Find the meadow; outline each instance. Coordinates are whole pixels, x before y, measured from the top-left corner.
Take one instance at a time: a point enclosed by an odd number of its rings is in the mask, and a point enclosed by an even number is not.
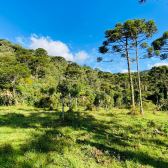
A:
[[[86,111],[83,109],[78,109],[78,111],[65,112],[65,121],[61,122],[61,109],[54,110],[50,110],[39,108],[21,106],[5,107],[0,106],[0,167],[3,168],[50,168],[54,167],[67,168],[122,168],[120,167],[127,168],[168,168],[168,144],[167,140],[168,134],[168,112],[159,111],[155,112],[151,111],[146,111],[144,116],[128,114],[129,110],[112,108],[106,112],[103,108],[97,111]]]

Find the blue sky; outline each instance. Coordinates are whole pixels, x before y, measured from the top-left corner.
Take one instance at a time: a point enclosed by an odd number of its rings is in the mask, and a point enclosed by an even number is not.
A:
[[[116,60],[121,58],[118,56],[113,56],[107,54],[103,55],[98,52],[98,47],[102,46],[102,41],[105,40],[104,33],[106,29],[113,29],[116,23],[136,18],[139,19],[145,18],[147,20],[153,19],[158,27],[158,33],[154,35],[150,42],[155,39],[161,36],[164,32],[168,30],[168,9],[167,0],[162,0],[158,1],[154,0],[148,0],[147,4],[139,5],[137,0],[121,0],[117,1],[111,0],[87,0],[83,1],[75,0],[50,0],[46,1],[42,0],[27,0],[23,1],[19,0],[15,1],[9,0],[7,1],[1,1],[0,6],[0,39],[6,39],[19,44],[26,48],[31,48],[35,49],[41,47],[47,50],[49,55],[58,56],[62,56],[69,60],[74,61],[82,65],[86,64],[87,65],[105,71],[109,71],[113,73],[120,72],[127,72],[127,65],[126,61],[109,63],[97,63],[96,61],[97,57],[102,56],[106,59],[112,59]],[[153,58],[151,59],[140,60],[140,70],[152,69],[151,66],[168,65],[168,61],[163,61]],[[136,63],[131,63],[131,70],[136,71]]]

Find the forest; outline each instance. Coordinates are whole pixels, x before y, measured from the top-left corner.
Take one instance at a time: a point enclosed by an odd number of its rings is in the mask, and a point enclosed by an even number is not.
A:
[[[18,104],[52,109],[56,109],[57,107],[62,106],[62,102],[64,99],[64,106],[68,106],[70,110],[74,109],[78,110],[78,107],[83,107],[86,109],[95,110],[101,108],[110,109],[114,107],[126,109],[131,109],[132,107],[130,83],[130,73],[132,79],[135,104],[137,108],[140,103],[139,89],[138,80],[139,82],[138,72],[124,73],[116,73],[104,72],[97,68],[93,69],[85,64],[82,66],[74,62],[66,61],[62,56],[49,56],[44,48],[39,48],[35,50],[31,49],[26,49],[18,44],[13,44],[9,41],[1,39],[0,44],[0,106],[10,106]],[[168,80],[167,82],[168,66],[160,66],[158,67],[152,67],[152,69],[140,72],[140,79],[141,83],[140,86],[142,93],[141,95],[144,108],[151,106],[155,107],[154,110],[168,110],[167,93]],[[145,56],[147,60],[154,56],[152,47],[147,48],[148,52]],[[157,57],[164,59],[167,59],[165,53]],[[121,52],[117,47],[115,50],[119,50]],[[116,48],[116,45],[112,46]],[[103,58],[98,58],[99,60]]]
[[[11,167],[21,168],[42,167],[68,167],[72,168],[97,167],[123,167],[128,168],[132,167],[141,168],[168,168],[168,162],[167,142],[168,132],[167,115],[168,107],[168,66],[154,66],[149,70],[139,71],[139,59],[147,60],[154,58],[161,60],[167,60],[167,47],[168,31],[163,32],[163,36],[154,40],[151,44],[146,43],[158,30],[153,20],[146,21],[145,19],[136,19],[132,20],[128,20],[123,23],[117,23],[113,29],[107,29],[105,32],[105,39],[97,50],[103,56],[96,59],[95,62],[111,62],[111,66],[116,63],[113,59],[105,60],[103,58],[104,54],[110,54],[118,58],[118,61],[126,61],[128,66],[128,73],[114,73],[102,71],[98,68],[93,68],[84,64],[83,66],[72,61],[68,61],[62,56],[50,56],[44,48],[28,49],[4,39],[0,39],[0,132],[1,136],[0,143],[0,167],[4,168]],[[137,72],[131,72],[131,62],[137,64]],[[143,54],[139,53],[143,50]]]

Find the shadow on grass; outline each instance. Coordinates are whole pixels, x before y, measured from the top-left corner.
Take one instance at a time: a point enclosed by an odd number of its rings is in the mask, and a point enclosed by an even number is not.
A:
[[[94,135],[90,141],[88,140],[77,140],[77,143],[82,144],[87,144],[100,150],[104,151],[106,150],[111,151],[111,157],[115,152],[115,155],[116,159],[119,154],[120,156],[121,161],[129,160],[133,160],[138,162],[142,164],[143,165],[150,165],[154,167],[161,168],[167,168],[168,166],[168,162],[163,161],[161,158],[157,158],[149,156],[146,152],[139,151],[137,150],[133,151],[129,150],[125,150],[125,151],[117,149],[114,144],[124,147],[131,147],[136,148],[136,144],[133,146],[128,143],[128,137],[121,134],[115,135],[117,134],[113,133],[110,134],[106,132],[106,129],[110,129],[110,127],[103,122],[101,121],[98,122],[93,116],[86,113],[84,114],[86,115],[81,115],[80,112],[74,112],[76,113],[71,113],[67,116],[66,121],[66,125],[69,126],[76,128],[83,129],[88,131],[94,133]],[[124,126],[126,127],[119,125],[116,120],[116,122],[114,122],[116,128],[117,127],[121,127],[126,130],[131,132],[132,133],[136,133],[137,129],[129,126]],[[111,142],[109,145],[107,139],[107,135]],[[103,143],[100,143],[99,140],[104,140]],[[99,143],[97,143],[93,142],[93,140],[97,142],[99,142]]]
[[[22,113],[23,114],[19,113],[12,112],[14,113],[9,113],[2,115],[0,115],[0,127],[5,126],[15,128],[36,128],[43,127],[41,128],[52,127],[53,125],[53,123],[60,123],[61,112],[57,111],[52,112],[48,111],[38,112],[34,112],[34,109],[30,110],[27,110],[31,113],[27,116]]]
[[[35,160],[30,154],[29,156],[27,152],[24,152],[24,150],[16,149],[13,148],[11,144],[7,143],[0,146],[0,167],[11,168],[15,167],[16,168],[22,168],[22,167],[26,168],[30,168],[34,167]],[[49,164],[52,160],[50,156],[51,155],[47,155],[47,159],[41,164],[39,164],[39,167],[43,167]]]
[[[125,162],[127,160],[133,160],[142,164],[143,165],[150,165],[154,167],[161,168],[166,168],[168,167],[168,163],[165,162],[159,159],[157,160],[154,158],[150,156],[146,153],[141,152],[137,151],[137,152],[128,151],[124,151],[116,150],[118,149],[111,147],[106,146],[108,145],[103,145],[101,144],[88,141],[84,140],[85,141],[78,140],[77,143],[84,144],[88,144],[94,147],[95,147],[100,150],[103,151],[107,150],[110,151],[111,156],[115,156],[116,159],[117,157],[120,161],[124,161]]]
[[[109,156],[117,158],[120,156],[119,160],[123,162],[127,160],[133,160],[138,162],[144,165],[149,165],[158,168],[168,168],[168,163],[164,161],[160,158],[151,157],[146,153],[138,150],[132,151],[131,148],[132,146],[128,142],[128,138],[120,134],[116,135],[115,133],[107,133],[106,130],[112,128],[104,122],[96,119],[91,115],[87,112],[74,112],[66,113],[65,122],[61,122],[61,111],[48,111],[34,112],[32,108],[27,111],[33,111],[27,116],[23,114],[14,113],[10,113],[0,116],[0,126],[6,126],[14,128],[18,127],[21,128],[37,128],[36,124],[40,124],[40,128],[45,128],[49,127],[52,130],[45,130],[42,135],[34,135],[30,141],[20,145],[19,151],[13,149],[10,144],[0,147],[0,161],[3,161],[1,167],[4,163],[4,167],[6,166],[5,163],[16,165],[26,165],[26,167],[32,166],[32,161],[26,161],[18,163],[17,164],[16,159],[17,155],[24,156],[26,152],[30,151],[34,151],[38,153],[43,153],[56,152],[60,154],[64,154],[64,149],[68,147],[68,148],[73,147],[77,144],[82,145],[87,144],[100,150],[104,153],[107,149],[109,152]],[[84,130],[93,135],[91,139],[87,139],[81,140],[80,138],[81,134],[75,141],[71,136],[63,135],[59,130],[58,132],[58,127],[70,127],[76,130]],[[129,150],[121,150],[114,145],[124,147],[129,147]],[[134,132],[134,128],[129,129],[126,127],[122,126],[123,129]],[[120,127],[117,122],[112,123],[117,127]],[[15,154],[15,159],[13,158]]]

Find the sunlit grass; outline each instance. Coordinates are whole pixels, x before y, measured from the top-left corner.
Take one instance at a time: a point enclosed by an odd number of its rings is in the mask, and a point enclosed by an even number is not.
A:
[[[145,116],[135,115],[128,115],[129,110],[118,109],[114,109],[106,111],[102,109],[97,111],[85,111],[80,108],[80,112],[72,112],[66,113],[64,123],[61,122],[61,109],[50,111],[46,109],[41,109],[30,107],[0,107],[0,167],[28,168],[29,167],[72,167],[76,168],[115,167],[139,168],[144,167],[148,168],[153,167],[164,168],[168,168],[168,144],[167,140],[168,134],[168,112],[161,112],[153,113],[153,111],[145,111]]]

